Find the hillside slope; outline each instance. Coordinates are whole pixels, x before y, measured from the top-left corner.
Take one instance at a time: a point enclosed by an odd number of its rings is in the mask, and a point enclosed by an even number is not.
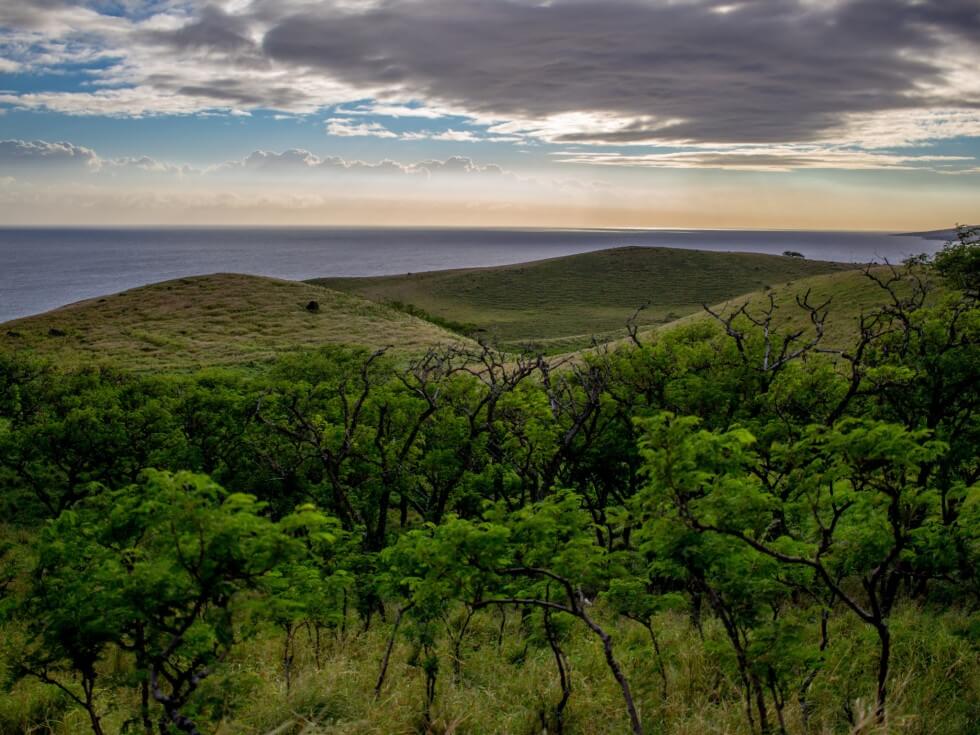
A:
[[[798,306],[795,299],[809,293],[809,304],[817,306],[829,301],[821,345],[826,348],[841,348],[851,345],[857,337],[861,315],[888,303],[890,298],[887,292],[866,275],[863,269],[818,275],[789,282],[767,291],[755,291],[715,303],[710,308],[717,314],[726,315],[746,304],[753,317],[760,318],[763,310],[769,308],[769,295],[773,297],[775,306],[773,326],[783,334],[803,329],[808,336],[814,333],[808,312]],[[640,340],[647,339],[657,332],[713,318],[702,309],[697,312],[665,324],[639,331]],[[882,278],[887,276],[887,268],[880,266],[872,270]],[[934,295],[943,293],[941,283],[933,283]]]
[[[459,341],[459,337],[425,321],[358,297],[308,284],[247,275],[219,274],[172,280],[66,306],[47,313],[8,322],[0,328],[0,350],[28,351],[69,364],[110,363],[138,370],[190,368],[217,365],[247,365],[260,363],[280,354],[331,344],[357,345],[373,348],[390,345],[398,352],[417,352],[432,344]],[[312,312],[305,307],[312,301],[319,303],[319,311]]]
[[[314,279],[310,282],[360,295],[378,302],[395,302],[418,309],[437,319],[449,320],[478,328],[506,345],[532,343],[553,351],[587,345],[593,335],[621,334],[624,323],[639,305],[649,304],[640,316],[640,324],[660,324],[700,310],[702,302],[712,303],[794,279],[851,269],[852,265],[750,253],[728,253],[667,248],[626,247],[502,267],[440,271],[383,277]]]

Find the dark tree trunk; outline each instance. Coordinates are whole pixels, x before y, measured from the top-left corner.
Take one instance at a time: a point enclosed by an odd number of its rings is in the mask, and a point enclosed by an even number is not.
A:
[[[82,682],[85,696],[85,708],[90,720],[94,735],[104,735],[104,731],[94,703],[94,687],[95,683],[93,678]]]
[[[293,663],[295,655],[293,643],[295,628],[292,624],[285,626],[285,637],[283,651],[283,665],[284,679],[287,697],[291,691]]]
[[[453,665],[453,679],[455,684],[459,685],[461,678],[461,663],[462,665],[461,650],[462,644],[475,611],[472,607],[467,607],[467,613],[460,628],[455,635],[451,635],[453,646],[452,667]]]
[[[544,626],[548,642],[554,655],[559,675],[562,696],[554,709],[554,715],[555,731],[557,735],[564,735],[564,711],[571,694],[571,685],[567,670],[567,665],[564,653],[560,647],[554,630],[550,620],[550,609],[544,608]]]
[[[879,637],[880,646],[877,681],[875,716],[878,723],[884,723],[886,719],[887,680],[890,662],[890,633],[887,622],[882,622],[875,626]]]
[[[642,725],[635,705],[628,682],[619,664],[614,655],[611,636],[587,616],[584,610],[580,610],[580,616],[587,625],[602,641],[604,653],[607,664],[620,687],[630,721],[632,735],[643,735]]]
[[[384,683],[391,655],[395,642],[399,626],[404,613],[408,610],[410,606],[400,608],[395,618],[382,661],[377,681],[375,687],[375,700],[379,697]]]
[[[148,682],[145,677],[140,683],[140,696],[141,700],[140,707],[141,718],[145,735],[153,735],[153,723],[150,717],[149,703],[150,695]]]

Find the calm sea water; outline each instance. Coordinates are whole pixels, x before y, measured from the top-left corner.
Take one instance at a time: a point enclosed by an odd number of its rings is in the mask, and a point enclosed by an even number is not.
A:
[[[790,248],[812,259],[863,262],[886,259],[895,262],[911,254],[936,251],[943,243],[914,237],[898,237],[883,233],[845,232],[706,230],[573,230],[298,228],[285,229],[187,228],[141,229],[0,229],[0,322],[41,312],[73,302],[168,279],[217,272],[233,272],[297,279],[330,276],[384,275],[440,269],[499,265],[628,245],[780,254]]]

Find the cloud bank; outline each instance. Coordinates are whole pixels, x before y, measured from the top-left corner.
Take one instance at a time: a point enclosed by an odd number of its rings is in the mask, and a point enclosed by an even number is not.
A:
[[[354,11],[328,5],[285,16],[266,31],[261,46],[268,57],[282,62],[315,67],[349,85],[438,101],[486,118],[515,120],[558,142],[645,143],[655,141],[733,142],[743,143],[809,141],[839,134],[851,118],[881,111],[977,106],[980,96],[953,83],[960,64],[976,64],[980,53],[980,5],[972,0],[806,2],[798,0],[750,0],[743,2],[652,2],[648,0],[559,0],[547,3],[524,0],[404,0],[372,4]],[[547,126],[559,116],[585,112],[584,125]]]
[[[149,156],[120,157],[112,158],[102,157],[93,149],[67,142],[12,140],[0,140],[0,168],[17,170],[28,181],[31,174],[57,173],[62,175],[79,172],[95,177],[99,175],[115,175],[122,171],[153,174],[191,175],[203,177],[216,176],[237,172],[255,174],[351,176],[356,175],[421,176],[427,178],[436,175],[495,176],[513,176],[496,164],[481,164],[468,157],[452,156],[445,159],[428,159],[412,162],[400,162],[389,159],[371,162],[334,156],[320,156],[304,149],[290,149],[279,152],[256,150],[241,158],[204,168],[196,168],[190,165],[160,161]]]
[[[101,166],[101,160],[94,150],[67,142],[58,142],[14,140],[0,140],[0,167],[6,168],[25,167],[71,167],[95,170]]]
[[[306,114],[330,105],[368,100],[391,114],[461,115],[486,125],[492,136],[530,136],[553,143],[621,146],[663,144],[787,144],[833,140],[869,147],[915,144],[957,135],[980,136],[980,4],[973,0],[551,0],[325,0],[230,0],[219,4],[164,0],[148,3],[69,3],[56,0],[23,0],[0,8],[0,67],[38,70],[90,64],[91,89],[0,93],[0,104],[80,114],[138,115],[260,109]],[[349,120],[334,123],[337,135],[365,135],[371,131]],[[881,121],[900,116],[904,135],[898,137]],[[113,5],[115,14],[98,12]]]

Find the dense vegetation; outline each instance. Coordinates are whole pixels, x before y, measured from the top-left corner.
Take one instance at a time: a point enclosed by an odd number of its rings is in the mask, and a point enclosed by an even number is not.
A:
[[[586,347],[594,336],[614,338],[623,335],[624,316],[643,304],[646,308],[637,317],[640,326],[660,325],[699,311],[704,303],[712,304],[800,279],[853,270],[853,265],[752,253],[732,253],[645,247],[625,247],[513,265],[429,272],[379,277],[314,279],[314,283],[362,296],[380,303],[398,305],[450,329],[469,335],[476,333],[505,347],[520,349],[530,346],[553,354]]]
[[[775,298],[645,338],[563,361],[457,343],[414,357],[340,348],[287,356],[265,372],[226,371],[145,375],[104,368],[67,370],[20,353],[0,361],[0,545],[2,732],[281,733],[355,732],[672,733],[976,732],[980,721],[980,461],[980,326],[974,237],[930,262],[867,272],[883,303],[863,315],[852,343],[840,350],[822,344],[830,304],[801,293],[795,305],[811,328],[786,330]]]

